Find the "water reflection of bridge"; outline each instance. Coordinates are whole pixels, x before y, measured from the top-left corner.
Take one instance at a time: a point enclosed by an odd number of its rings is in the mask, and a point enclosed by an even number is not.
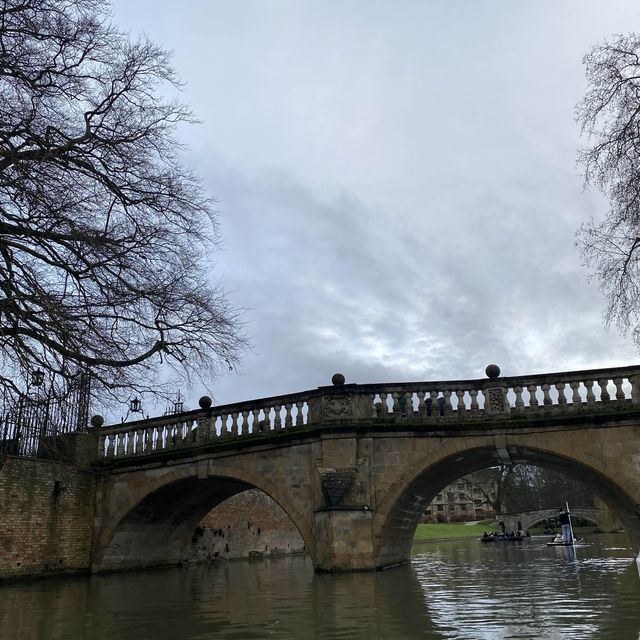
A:
[[[216,407],[203,398],[200,410],[92,430],[102,476],[93,553],[94,570],[178,563],[197,523],[211,509],[233,494],[255,486],[270,495],[286,512],[300,532],[317,570],[378,568],[407,561],[414,532],[426,506],[443,487],[465,474],[500,463],[525,463],[552,467],[581,480],[610,506],[630,534],[640,542],[640,412],[638,389],[640,367],[620,368],[516,377],[491,377],[487,379],[363,385],[345,384],[342,376],[334,376],[333,385],[309,391]]]

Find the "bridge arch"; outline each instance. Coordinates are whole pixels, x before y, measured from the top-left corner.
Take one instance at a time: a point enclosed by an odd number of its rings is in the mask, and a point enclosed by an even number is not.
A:
[[[546,520],[558,515],[559,509],[553,513],[549,511],[547,513],[526,519],[528,520],[523,520],[523,524],[525,528],[532,528]],[[597,517],[582,510],[576,510],[572,508],[572,521],[576,518],[587,521],[595,525],[598,525]]]
[[[248,489],[260,489],[278,504],[288,516],[301,535],[308,553],[314,561],[315,544],[311,525],[293,504],[286,494],[266,478],[245,468],[209,465],[205,476],[198,474],[197,463],[191,463],[157,475],[150,475],[142,473],[125,474],[106,490],[111,493],[110,512],[105,514],[95,544],[93,571],[176,565],[186,557],[185,552],[197,525],[207,513],[230,497]],[[112,498],[123,494],[122,501]]]
[[[386,566],[409,559],[414,533],[425,507],[447,485],[464,475],[499,464],[495,443],[483,445],[475,444],[467,448],[461,447],[459,443],[444,442],[440,456],[434,458],[433,453],[424,455],[406,469],[389,489],[377,510],[373,524],[374,553],[377,566]],[[625,488],[628,478],[612,478],[610,473],[600,467],[595,458],[584,459],[550,447],[522,445],[508,446],[508,456],[513,464],[520,463],[549,467],[576,478],[592,488],[595,494],[604,500],[623,525],[636,545],[640,542],[640,523],[636,502]]]

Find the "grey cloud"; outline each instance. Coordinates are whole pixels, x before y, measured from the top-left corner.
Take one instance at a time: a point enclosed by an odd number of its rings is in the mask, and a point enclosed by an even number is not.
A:
[[[464,4],[408,3],[403,12],[388,3],[346,4],[194,2],[176,16],[173,5],[163,2],[125,3],[117,0],[116,13],[176,51],[179,71],[188,83],[185,95],[205,124],[184,136],[194,149],[188,158],[218,199],[225,249],[211,258],[216,273],[237,303],[245,308],[254,346],[240,370],[221,377],[211,391],[220,403],[325,385],[337,369],[354,382],[478,377],[492,360],[507,374],[630,363],[636,356],[629,343],[601,325],[602,300],[596,287],[589,285],[574,246],[574,231],[589,215],[599,216],[606,205],[597,195],[583,192],[574,165],[578,136],[572,109],[583,88],[581,57],[591,43],[629,26],[635,2],[581,3],[579,21],[570,2]]]

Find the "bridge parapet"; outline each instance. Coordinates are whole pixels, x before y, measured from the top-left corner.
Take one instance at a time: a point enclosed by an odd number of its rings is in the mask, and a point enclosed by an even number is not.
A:
[[[173,449],[326,426],[364,424],[412,424],[444,428],[471,421],[553,416],[566,414],[583,415],[634,408],[639,402],[640,367],[620,367],[615,368],[484,379],[380,384],[339,384],[297,393],[213,407],[204,406],[198,410],[100,428],[98,458],[106,461],[145,456]]]
[[[146,455],[178,447],[191,446],[214,441],[221,441],[283,430],[300,429],[308,423],[310,403],[319,392],[310,391],[212,407],[205,406],[198,410],[184,412],[100,428],[99,457],[109,459]]]

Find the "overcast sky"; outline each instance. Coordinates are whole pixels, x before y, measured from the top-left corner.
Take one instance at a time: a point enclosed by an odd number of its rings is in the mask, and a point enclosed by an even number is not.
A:
[[[597,193],[585,192],[575,159],[580,140],[573,110],[585,87],[582,57],[591,46],[616,33],[640,29],[640,4],[621,0],[450,1],[302,0],[115,0],[113,21],[133,34],[144,33],[175,53],[175,65],[186,86],[182,96],[203,122],[179,133],[189,146],[188,159],[217,200],[224,248],[212,258],[212,277],[220,280],[236,305],[246,308],[245,320],[254,345],[237,371],[223,375],[209,391],[219,404],[329,385],[332,373],[343,372],[350,383],[482,378],[486,364],[496,362],[507,375],[631,364],[639,360],[631,341],[602,326],[603,301],[596,283],[589,283],[575,246],[575,231],[584,220],[605,215],[607,204]],[[186,394],[190,408],[204,389],[197,388]]]

